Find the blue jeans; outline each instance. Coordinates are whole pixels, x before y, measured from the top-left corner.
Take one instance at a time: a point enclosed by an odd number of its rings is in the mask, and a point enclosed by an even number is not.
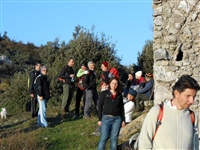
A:
[[[100,140],[98,144],[98,150],[104,150],[107,142],[110,136],[110,150],[116,150],[118,142],[118,137],[122,122],[121,116],[111,116],[103,115],[101,122],[101,129]]]
[[[48,125],[46,117],[46,101],[44,98],[42,101],[38,99],[40,98],[37,96],[39,105],[39,108],[37,122],[39,127],[47,127]]]

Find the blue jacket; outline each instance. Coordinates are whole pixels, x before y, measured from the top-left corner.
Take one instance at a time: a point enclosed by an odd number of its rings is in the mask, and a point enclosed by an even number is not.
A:
[[[151,95],[154,83],[154,81],[155,80],[151,79],[147,82],[146,81],[145,87],[137,91],[138,94],[144,94],[149,98],[150,98],[150,94]]]

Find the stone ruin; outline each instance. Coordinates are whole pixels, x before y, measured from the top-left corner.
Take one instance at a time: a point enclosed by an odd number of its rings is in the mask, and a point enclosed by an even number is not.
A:
[[[164,101],[172,99],[172,87],[179,77],[184,74],[188,74],[193,77],[200,83],[200,0],[153,0],[153,5],[154,15],[153,13],[154,29],[153,45],[154,55],[154,77],[155,81],[154,96],[154,104],[158,104],[162,101]],[[131,136],[139,131],[142,125],[145,115],[143,114],[126,126],[120,133],[119,138],[123,140],[127,140]],[[195,103],[191,109],[195,111],[199,118],[199,125],[200,123],[200,90],[197,94]]]
[[[155,80],[154,99],[154,104],[160,103],[161,101],[170,100],[172,97],[172,87],[179,77],[184,74],[189,74],[194,78],[200,83],[200,0],[153,0],[153,5],[154,15],[153,13],[154,29],[153,45],[154,55],[154,76]],[[200,92],[197,93],[195,104],[191,107],[199,116],[200,112]],[[199,119],[200,122],[200,116]]]

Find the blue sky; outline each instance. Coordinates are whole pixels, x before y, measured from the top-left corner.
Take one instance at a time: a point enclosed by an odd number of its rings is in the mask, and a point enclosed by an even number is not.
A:
[[[103,32],[107,37],[112,36],[111,42],[116,44],[117,55],[122,58],[122,65],[130,65],[137,62],[137,53],[141,51],[147,40],[152,40],[153,34],[152,28],[153,26],[153,17],[152,0],[144,0],[116,1],[118,0],[109,1],[103,0],[99,1],[95,0],[91,1],[66,1],[68,0],[56,1],[26,0],[22,1],[16,0],[0,0],[0,32],[2,35],[5,31],[9,32],[7,34],[11,39],[24,42],[24,43],[31,42],[38,46],[46,44],[49,41],[54,41],[55,38],[59,38],[60,42],[64,41],[67,43],[72,37],[72,32],[74,32],[75,26],[80,25],[90,30],[93,24],[95,28],[94,32],[99,34]]]

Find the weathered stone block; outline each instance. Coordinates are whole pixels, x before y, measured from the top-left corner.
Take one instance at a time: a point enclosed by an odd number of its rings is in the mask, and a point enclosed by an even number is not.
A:
[[[169,60],[170,58],[170,56],[169,56],[167,51],[164,49],[159,49],[155,51],[154,52],[154,58],[156,61],[161,60]]]

